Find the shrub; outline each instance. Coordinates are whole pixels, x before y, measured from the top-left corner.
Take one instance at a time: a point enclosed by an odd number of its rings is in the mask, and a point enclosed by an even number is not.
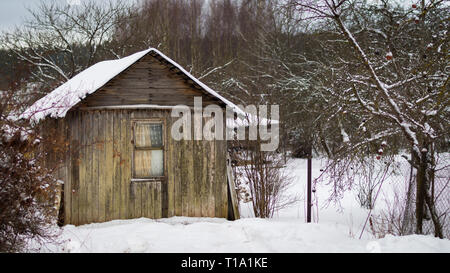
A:
[[[35,130],[26,126],[8,116],[5,101],[0,104],[0,252],[13,252],[24,251],[28,241],[32,239],[40,241],[53,239],[55,235],[50,227],[56,224],[58,209],[55,205],[59,188],[57,181],[52,175],[52,171],[44,167],[45,152],[38,148],[40,141]]]

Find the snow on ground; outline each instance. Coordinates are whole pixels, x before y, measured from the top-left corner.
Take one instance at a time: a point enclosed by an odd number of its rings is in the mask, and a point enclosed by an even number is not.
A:
[[[41,248],[42,252],[163,252],[221,252],[328,252],[450,252],[450,241],[437,239],[430,236],[421,236],[415,235],[400,237],[388,236],[383,239],[375,240],[360,240],[349,237],[346,225],[312,224],[305,224],[303,220],[271,220],[250,218],[233,221],[223,219],[205,218],[172,217],[168,219],[154,220],[142,218],[131,220],[117,220],[100,224],[92,224],[76,227],[70,225],[65,227],[62,236],[63,243],[58,246],[50,245]]]
[[[273,219],[263,219],[253,218],[249,204],[241,204],[242,219],[235,221],[229,221],[225,219],[211,218],[175,217],[155,220],[143,218],[130,220],[117,220],[105,223],[84,225],[77,227],[68,225],[63,228],[59,240],[60,244],[48,244],[41,247],[40,252],[205,252],[301,252],[441,252],[450,253],[450,239],[443,240],[424,235],[394,236],[389,235],[381,239],[377,239],[368,231],[364,233],[362,239],[358,239],[369,210],[360,208],[354,192],[348,192],[341,201],[341,210],[331,205],[324,207],[330,188],[323,184],[318,184],[316,195],[318,202],[314,212],[316,223],[309,224],[305,223],[305,206],[303,200],[294,206],[279,211]],[[288,163],[287,170],[295,176],[297,183],[290,189],[290,193],[304,196],[306,179],[306,160],[296,159]],[[317,177],[324,162],[316,158],[313,162],[313,177]],[[401,183],[401,179],[392,179],[384,184],[383,191],[390,191],[395,183]],[[383,202],[377,201],[378,210],[383,207]]]

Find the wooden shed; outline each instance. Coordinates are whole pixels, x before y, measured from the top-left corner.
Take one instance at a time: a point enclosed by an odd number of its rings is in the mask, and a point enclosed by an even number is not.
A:
[[[41,125],[49,138],[60,138],[67,147],[67,153],[49,153],[49,164],[60,162],[58,176],[64,183],[63,200],[64,224],[80,225],[95,222],[143,217],[154,218],[178,216],[239,218],[233,180],[227,173],[227,140],[174,140],[170,134],[170,128],[177,118],[171,117],[171,107],[181,104],[193,107],[195,96],[201,96],[203,105],[216,104],[223,108],[227,105],[234,105],[206,86],[158,50],[152,48],[121,59],[97,63],[79,74],[38,101],[23,114]]]

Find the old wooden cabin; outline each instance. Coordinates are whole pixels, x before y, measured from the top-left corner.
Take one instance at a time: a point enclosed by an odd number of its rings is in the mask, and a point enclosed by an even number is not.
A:
[[[233,180],[227,176],[227,142],[223,140],[187,140],[175,141],[170,135],[170,128],[176,118],[171,118],[171,107],[179,104],[193,106],[195,96],[201,96],[203,105],[214,104],[224,107],[232,104],[196,79],[177,64],[156,49],[148,49],[122,59],[100,62],[82,72],[38,101],[25,112],[27,116],[44,127],[48,137],[57,139],[66,144],[66,152],[62,153],[55,149],[49,156],[49,162],[60,165],[58,169],[58,178],[64,182],[62,209],[64,224],[80,225],[95,222],[143,217],[154,218],[178,216],[217,217],[235,219],[239,217],[236,204]]]

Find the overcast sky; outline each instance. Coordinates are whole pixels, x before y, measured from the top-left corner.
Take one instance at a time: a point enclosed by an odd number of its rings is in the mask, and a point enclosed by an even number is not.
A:
[[[24,18],[28,15],[27,8],[35,8],[40,1],[36,0],[0,0],[0,30],[7,30],[11,29],[14,25],[18,25],[22,23]],[[64,3],[68,3],[67,0],[55,0],[58,2]]]
[[[0,0],[0,30],[7,30],[15,24],[19,24],[21,22],[27,11],[26,12],[25,6],[29,6],[36,2],[36,0]]]
[[[13,25],[19,25],[23,22],[24,18],[28,16],[28,12],[27,8],[34,9],[40,2],[40,0],[0,0],[0,31],[5,31],[9,30],[15,26]],[[64,4],[76,4],[86,0],[43,0],[46,1],[55,1]],[[134,0],[128,0],[126,1],[134,2]],[[104,1],[111,1],[109,0],[101,0]]]
[[[20,25],[28,14],[27,7],[32,9],[36,7],[41,0],[0,0],[0,31],[6,31],[11,29],[15,25]],[[63,4],[76,4],[86,0],[43,0],[46,1],[54,1],[59,2]],[[391,0],[397,2],[404,4],[406,3],[417,2],[417,0]],[[113,0],[100,0],[103,1],[115,1]],[[127,1],[133,2],[136,0],[128,0]],[[377,0],[371,0],[375,2],[379,0]]]

